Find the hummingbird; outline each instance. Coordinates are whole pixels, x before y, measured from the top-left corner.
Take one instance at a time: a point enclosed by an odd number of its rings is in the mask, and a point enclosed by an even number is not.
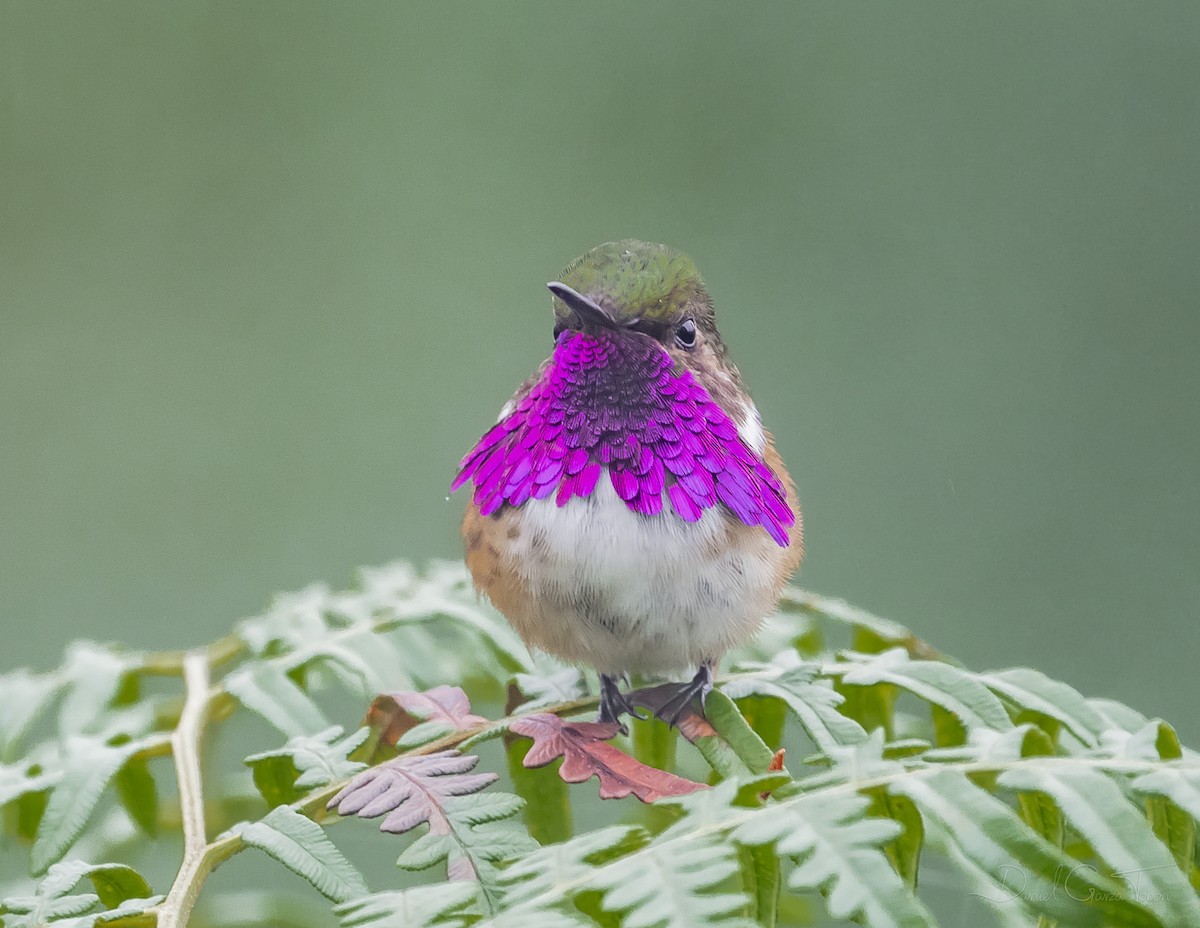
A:
[[[496,422],[461,460],[451,490],[475,484],[461,527],[466,562],[477,590],[494,604],[528,645],[597,671],[600,683],[599,721],[621,724],[621,715],[641,716],[619,684],[632,674],[662,676],[696,669],[690,681],[674,684],[655,714],[674,726],[697,701],[701,711],[721,656],[755,632],[803,557],[802,519],[796,489],[716,326],[714,305],[691,258],[662,244],[627,240],[602,244],[574,260],[549,284],[554,320],[552,353],[503,406]]]

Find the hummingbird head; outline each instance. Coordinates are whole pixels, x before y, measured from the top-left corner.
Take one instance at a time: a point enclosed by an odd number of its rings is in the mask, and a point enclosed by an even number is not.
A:
[[[555,314],[554,352],[504,407],[498,421],[462,460],[452,488],[474,481],[474,499],[482,515],[553,496],[559,507],[592,494],[602,476],[631,511],[656,517],[668,505],[684,522],[698,521],[706,510],[720,506],[747,525],[761,525],[778,544],[786,548],[793,519],[782,483],[763,459],[766,438],[754,406],[716,328],[712,302],[691,259],[663,245],[627,240],[598,246],[569,264],[558,281],[549,282]]]
[[[636,333],[654,340],[668,352],[676,366],[700,370],[724,365],[725,347],[716,328],[713,305],[694,262],[687,255],[660,244],[625,240],[600,245],[571,262],[564,270],[560,280],[547,284],[554,297],[555,340],[565,331]]]

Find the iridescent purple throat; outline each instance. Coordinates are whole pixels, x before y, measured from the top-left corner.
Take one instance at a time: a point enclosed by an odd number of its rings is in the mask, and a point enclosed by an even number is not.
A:
[[[472,479],[476,487],[473,499],[485,516],[506,503],[515,506],[554,494],[560,508],[573,497],[589,497],[605,469],[617,494],[633,512],[652,515],[662,512],[664,490],[675,512],[687,522],[697,521],[706,510],[723,503],[744,525],[761,525],[780,546],[787,547],[794,516],[786,501],[785,489],[774,473],[740,438],[736,425],[687,368],[677,374],[667,353],[648,337],[623,333],[591,335],[569,330],[559,336],[551,360],[530,392],[475,445],[462,461],[452,491]]]

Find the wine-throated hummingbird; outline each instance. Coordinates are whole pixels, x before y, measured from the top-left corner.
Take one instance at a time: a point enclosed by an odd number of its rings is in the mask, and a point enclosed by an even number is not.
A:
[[[711,688],[714,665],[727,650],[749,636],[775,607],[782,586],[803,558],[802,521],[795,488],[716,327],[713,303],[690,257],[662,245],[629,240],[600,245],[569,264],[558,281],[549,283],[554,313],[553,352],[504,406],[496,423],[461,461],[453,490],[472,480],[475,488],[462,525],[466,562],[476,584],[531,646],[597,669],[601,683],[600,720],[616,722],[634,707],[617,685],[629,673],[661,674],[699,667],[692,681],[681,685],[658,714],[672,724]]]

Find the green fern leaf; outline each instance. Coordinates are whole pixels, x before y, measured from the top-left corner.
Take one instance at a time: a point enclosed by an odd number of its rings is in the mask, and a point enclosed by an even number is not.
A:
[[[442,617],[470,629],[495,654],[508,674],[519,672],[528,673],[534,670],[534,662],[521,640],[495,611],[481,605],[469,575],[461,562],[436,560],[429,563],[422,574],[409,586],[403,587],[400,595],[393,595],[385,608],[399,622]],[[411,565],[401,564],[363,573],[364,594],[369,595],[392,582],[389,572],[394,574],[399,566],[408,576],[413,573]]]
[[[705,715],[722,740],[731,749],[751,777],[767,772],[774,760],[775,754],[751,727],[727,694],[719,690],[713,690],[705,700]]]
[[[478,922],[473,923],[472,928],[595,928],[596,923],[575,912],[563,909],[540,909],[532,912],[521,909],[503,911]]]
[[[6,897],[1,904],[6,928],[42,928],[47,925],[54,925],[58,928],[86,928],[100,921],[138,913],[157,903],[161,897],[150,897],[150,888],[142,876],[127,865],[112,863],[94,865],[78,860],[67,860],[50,866],[32,897]],[[75,888],[85,877],[91,879],[96,893],[72,893]],[[109,911],[90,914],[98,904],[103,904]]]
[[[62,673],[66,681],[66,687],[59,709],[59,729],[66,736],[82,734],[93,730],[93,726],[99,722],[120,688],[122,679],[130,668],[130,661],[108,648],[86,641],[78,641],[69,646]]]
[[[130,899],[121,903],[114,908],[89,914],[79,918],[60,923],[61,928],[92,928],[97,925],[128,923],[134,920],[138,923],[145,925],[148,911],[162,901],[164,897],[160,895],[144,898]]]
[[[1160,921],[1128,895],[1125,885],[1086,867],[1028,827],[1008,806],[954,770],[937,770],[894,780],[890,790],[910,798],[919,809],[930,839],[974,884],[991,887],[979,897],[1001,913],[1016,908],[1035,914],[1045,914],[1072,928],[1112,923],[1124,926],[1158,926]]]
[[[866,741],[866,733],[858,723],[837,711],[844,698],[826,681],[816,679],[816,666],[804,661],[796,651],[783,651],[774,657],[770,663],[744,663],[736,669],[754,674],[732,680],[723,685],[722,690],[731,700],[754,695],[776,698],[785,702],[820,751],[827,752],[839,746]]]
[[[557,904],[585,883],[598,864],[618,854],[637,849],[646,843],[647,836],[643,829],[635,826],[617,825],[586,832],[569,841],[544,847],[515,862],[504,871],[505,908],[532,911],[550,903]]]
[[[227,690],[244,705],[261,716],[281,732],[290,737],[305,736],[328,729],[330,725],[322,710],[291,678],[280,663],[270,662],[249,665],[230,673],[224,682]]]
[[[0,764],[0,806],[27,795],[45,792],[51,789],[61,778],[61,769],[46,769],[31,756],[25,762],[8,765]]]
[[[1146,796],[1160,796],[1168,799],[1196,819],[1200,821],[1200,768],[1195,761],[1188,760],[1169,763],[1138,776],[1131,782],[1131,787],[1134,792]]]
[[[435,924],[441,928],[459,928],[466,925],[477,908],[478,886],[467,882],[451,882],[429,886],[421,886],[400,892],[384,892],[361,897],[337,906],[333,911],[339,916],[341,928],[432,928]]]
[[[116,774],[114,784],[121,802],[129,816],[146,835],[152,838],[158,834],[158,795],[157,786],[146,759],[131,757]]]
[[[335,902],[344,902],[366,894],[367,888],[364,879],[329,839],[319,825],[285,805],[274,809],[260,821],[246,824],[235,830],[246,844],[260,849],[306,880],[321,893]]]
[[[746,908],[747,898],[742,892],[713,892],[714,888],[732,877],[738,871],[738,860],[731,847],[718,836],[702,836],[691,832],[686,841],[674,841],[668,829],[660,843],[656,841],[630,857],[596,870],[588,882],[589,887],[601,890],[604,910],[623,913],[623,923],[631,928],[696,928],[709,925],[746,926],[754,924],[747,919],[732,917]]]
[[[1099,736],[1106,727],[1103,717],[1075,690],[1066,684],[1051,679],[1040,672],[1027,668],[1015,668],[977,675],[980,681],[1018,707],[1056,720],[1061,723],[1085,746],[1094,747],[1099,743]]]
[[[848,662],[844,667],[835,664],[832,670],[840,671],[843,684],[869,686],[881,683],[892,683],[928,702],[941,707],[953,715],[967,728],[983,727],[1003,731],[1014,726],[1001,701],[972,673],[939,661],[913,660],[903,648],[895,648],[876,655],[867,655],[848,651],[844,655]]]
[[[1168,848],[1155,837],[1143,813],[1131,804],[1115,782],[1097,770],[1084,766],[1048,765],[1044,767],[1031,765],[1003,772],[998,781],[1001,786],[1019,790],[1036,790],[1054,798],[1069,823],[1128,886],[1131,895],[1160,915],[1165,925],[1200,926],[1200,902],[1186,879],[1176,866]]]
[[[932,917],[892,868],[883,848],[902,834],[902,826],[889,819],[865,817],[871,800],[855,793],[828,794],[817,792],[766,804],[733,830],[733,840],[749,845],[775,844],[779,853],[795,858],[797,865],[788,878],[788,885],[795,891],[822,891],[831,916],[841,919],[861,918],[873,928],[924,928],[935,924]]]
[[[68,738],[64,748],[64,763],[62,776],[50,795],[31,853],[31,869],[34,874],[42,874],[65,853],[82,831],[110,781],[138,747],[134,742],[115,748],[92,736],[74,736]]]
[[[8,761],[15,757],[34,722],[50,707],[63,685],[62,678],[56,674],[34,674],[25,669],[19,669],[0,676],[0,762]]]
[[[781,594],[780,608],[785,611],[795,611],[817,615],[856,628],[866,629],[882,640],[902,644],[915,640],[913,633],[900,623],[873,614],[840,599],[822,596],[793,586],[786,586]]]
[[[718,788],[671,800],[690,813],[662,834],[647,842],[641,829],[619,826],[607,828],[534,852],[506,870],[505,912],[513,919],[508,925],[579,925],[578,916],[560,907],[584,891],[599,891],[602,910],[622,914],[622,924],[637,928],[657,925],[672,928],[751,924],[739,915],[750,902],[743,892],[713,891],[738,871],[738,857],[717,822],[729,813],[738,785],[730,781]]]
[[[302,735],[291,738],[282,748],[250,755],[243,760],[254,772],[256,781],[268,802],[274,797],[307,791],[345,779],[365,768],[365,763],[347,760],[348,755],[365,742],[370,730],[362,727],[344,738],[341,726],[332,726],[313,735]]]
[[[267,657],[302,647],[308,642],[322,638],[330,632],[325,616],[334,600],[329,588],[323,584],[313,584],[301,590],[277,595],[268,610],[262,614],[241,622],[238,627],[238,633],[254,655]]]
[[[523,710],[532,710],[557,703],[568,702],[587,695],[586,681],[579,668],[569,667],[552,671],[545,674],[525,673],[516,673],[514,679],[520,691],[526,698],[521,704]]]

